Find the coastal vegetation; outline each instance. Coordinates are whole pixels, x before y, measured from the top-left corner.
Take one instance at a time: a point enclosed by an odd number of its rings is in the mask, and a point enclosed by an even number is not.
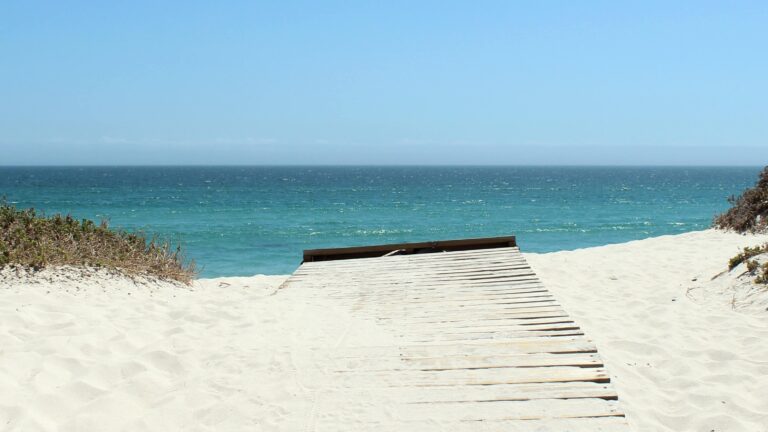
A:
[[[768,166],[762,170],[755,186],[746,190],[739,197],[731,196],[728,201],[732,205],[729,210],[715,217],[713,225],[717,228],[742,233],[759,233],[768,231]],[[743,251],[730,259],[728,266],[729,270],[732,270],[741,264],[746,263],[747,274],[755,275],[755,283],[768,284],[768,259],[762,263],[756,261],[758,257],[768,254],[768,243],[760,246],[745,247]]]
[[[724,213],[717,216],[714,221],[714,227],[726,230],[732,230],[741,233],[751,233],[764,232],[768,230],[768,166],[763,169],[755,186],[746,190],[738,197],[732,196],[728,199],[732,207]]]
[[[745,247],[742,252],[730,259],[729,264],[729,270],[732,270],[741,264],[746,263],[747,272],[755,276],[755,283],[768,284],[768,260],[765,260],[761,265],[755,258],[768,253],[768,243],[764,244],[764,245],[752,247]]]
[[[78,220],[68,215],[55,215],[48,217],[32,208],[20,209],[0,199],[0,268],[7,266],[20,266],[36,270],[51,266],[65,266],[96,267],[114,269],[130,276],[146,275],[189,283],[196,275],[195,262],[185,261],[180,247],[173,248],[169,242],[153,237],[149,238],[143,234],[110,229],[106,221],[97,224],[87,219]]]
[[[765,245],[752,247],[745,247],[743,251],[729,260],[729,270],[732,270],[740,264],[744,262],[749,260],[754,257],[762,254],[768,252],[768,244]]]

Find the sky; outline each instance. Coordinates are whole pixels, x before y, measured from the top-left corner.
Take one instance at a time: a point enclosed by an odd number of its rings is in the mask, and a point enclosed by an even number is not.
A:
[[[768,2],[648,1],[418,1],[355,2],[243,1],[51,2],[3,0],[0,6],[0,165],[270,164],[673,165],[768,165]]]

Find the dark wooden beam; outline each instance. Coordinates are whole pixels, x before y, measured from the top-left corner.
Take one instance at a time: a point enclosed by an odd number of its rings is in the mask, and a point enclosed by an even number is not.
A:
[[[389,254],[409,254],[484,249],[507,247],[516,247],[516,240],[514,236],[450,240],[410,243],[402,243],[366,246],[337,248],[303,250],[303,262],[323,261],[362,258],[379,257]]]

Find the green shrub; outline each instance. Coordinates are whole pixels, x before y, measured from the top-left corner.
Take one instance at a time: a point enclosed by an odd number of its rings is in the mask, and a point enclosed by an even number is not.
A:
[[[143,234],[109,229],[105,220],[98,224],[86,219],[79,221],[70,216],[56,215],[47,217],[33,209],[19,209],[0,199],[0,266],[17,265],[38,269],[48,266],[66,265],[103,267],[117,269],[129,275],[149,275],[189,283],[196,274],[194,262],[185,263],[180,247],[173,249],[169,243],[153,237],[149,239]]]
[[[729,264],[729,270],[732,270],[740,264],[746,261],[747,271],[753,274],[758,273],[755,282],[761,284],[768,284],[768,261],[761,264],[750,258],[763,254],[768,253],[768,242],[765,245],[752,247],[745,247],[742,253],[739,254],[730,259]]]
[[[748,272],[752,273],[756,271],[759,266],[758,262],[754,260],[748,260],[747,263],[747,268]]]
[[[717,228],[736,231],[741,233],[752,232],[760,232],[768,229],[768,167],[765,167],[759,177],[758,181],[754,187],[746,190],[740,197],[730,197],[728,201],[732,206],[729,210],[714,219],[713,226]]]
[[[761,246],[749,247],[745,247],[742,253],[739,254],[730,259],[729,264],[729,270],[731,270],[743,262],[755,256],[768,252],[768,244]]]
[[[768,284],[768,262],[764,262],[760,267],[759,273],[756,279],[755,280],[756,283],[763,284]]]

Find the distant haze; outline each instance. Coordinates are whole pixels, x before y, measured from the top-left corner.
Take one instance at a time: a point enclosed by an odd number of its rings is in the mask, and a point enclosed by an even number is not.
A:
[[[42,2],[4,1],[0,19],[0,165],[289,164],[650,165],[768,165],[768,2],[428,2]]]

